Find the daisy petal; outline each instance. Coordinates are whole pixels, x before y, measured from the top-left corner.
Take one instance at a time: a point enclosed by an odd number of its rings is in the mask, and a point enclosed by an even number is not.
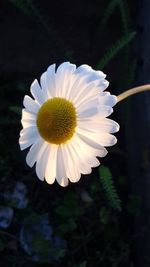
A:
[[[44,98],[45,100],[49,99],[50,96],[47,83],[47,72],[45,72],[41,75],[40,80],[40,82],[43,93]]]
[[[83,141],[93,148],[97,150],[101,149],[102,147],[103,146],[93,140],[94,138],[87,136],[87,134],[82,131],[78,132],[77,134],[82,141]]]
[[[98,86],[100,91],[104,91],[109,85],[109,82],[106,80],[104,79],[99,81],[97,86]]]
[[[87,139],[83,136],[79,134],[80,135],[76,134],[75,133],[75,137],[74,139],[76,143],[76,147],[77,145],[80,149],[81,153],[83,156],[83,158],[88,158],[88,161],[96,157],[96,156],[101,157],[105,157],[107,155],[107,151],[103,146],[99,145],[97,149],[95,143],[94,144],[88,141],[90,143],[87,143]],[[92,167],[91,163],[89,163],[91,167]],[[95,161],[97,162],[96,159]]]
[[[113,111],[112,107],[103,105],[100,105],[98,108],[98,114],[95,116],[98,116],[94,119],[104,118],[102,117],[108,117],[110,114],[111,116],[111,114]]]
[[[56,96],[56,85],[55,76],[55,72],[56,64],[52,64],[54,65],[50,65],[47,70],[46,83],[47,81],[47,93],[49,97],[52,96],[52,97]]]
[[[116,137],[110,134],[104,133],[106,134],[101,134],[99,135],[100,143],[102,146],[107,146],[105,147],[109,146],[112,146],[116,144],[117,142],[117,141]]]
[[[38,138],[36,142],[32,145],[28,153],[26,158],[26,162],[28,166],[33,167],[33,166],[37,159],[38,154],[41,149],[42,145],[43,147],[44,142],[45,141],[40,138]]]
[[[104,92],[102,93],[101,93],[98,99],[99,101],[99,105],[104,105],[112,107],[115,105],[116,105],[117,101],[117,97],[114,95],[110,95],[110,93],[108,92]]]
[[[77,68],[76,73],[78,74],[87,76],[88,82],[96,80],[104,79],[107,76],[101,71],[96,71],[94,70],[89,66],[85,64]]]
[[[83,146],[88,148],[87,149],[86,151],[89,151],[92,158],[93,157],[100,157],[102,158],[106,156],[108,152],[105,147],[101,146],[100,145],[98,150],[98,147],[96,150],[95,146],[96,145],[90,142],[92,141],[88,139],[83,136],[78,136],[80,141],[81,144],[82,142],[82,148]]]
[[[90,167],[95,167],[100,165],[99,161],[96,157],[96,156],[101,157],[105,157],[107,155],[107,151],[104,147],[100,146],[99,149],[94,148],[86,143],[87,140],[83,138],[83,140],[77,135],[75,135],[74,142],[76,149],[79,150],[81,155],[84,160]]]
[[[73,141],[69,143],[69,146],[72,153],[73,156],[74,154],[74,158],[76,162],[76,166],[77,165],[80,172],[80,173],[84,174],[88,174],[91,173],[91,167],[88,163],[87,160],[87,156],[86,158],[81,155],[81,151],[80,150],[78,146],[77,148],[77,143],[76,143]]]
[[[21,121],[23,128],[27,128],[33,126],[37,125],[36,124],[36,115],[32,113],[28,112],[24,109],[22,111],[22,117]]]
[[[97,99],[98,98],[99,90],[95,85],[95,83],[93,82],[87,85],[85,84],[87,86],[81,86],[76,90],[76,88],[74,88],[74,92],[75,91],[77,91],[75,96],[73,96],[73,93],[71,98],[74,103],[76,107],[81,106],[82,103],[88,102],[88,101],[93,99],[93,98],[95,99],[97,95]],[[80,91],[79,89],[80,87]]]
[[[40,107],[38,103],[33,100],[32,98],[27,95],[26,94],[23,101],[24,107],[25,107],[27,111],[32,113],[37,114],[38,111]]]
[[[91,172],[91,165],[90,167],[87,161],[85,156],[84,158],[82,154],[81,156],[80,149],[80,147],[77,148],[77,144],[74,142],[73,142],[69,144],[70,150],[71,150],[73,155],[74,155],[74,158],[76,158],[76,164],[78,165],[79,171],[83,174],[90,174]]]
[[[75,71],[76,67],[75,65],[70,63],[71,62],[63,62],[58,68],[56,74],[56,78],[57,92],[57,96],[60,97],[66,97],[67,94],[70,89],[71,86],[73,81],[72,78],[72,73]],[[66,89],[67,87],[67,91]]]
[[[64,187],[68,185],[68,179],[66,175],[66,173],[64,161],[62,149],[62,148],[61,144],[58,148],[57,158],[56,173],[56,179],[59,184]]]
[[[86,122],[86,120],[78,121],[78,125],[79,129],[90,132],[96,132],[96,133],[101,131],[101,124],[99,122],[95,122],[93,118],[93,121],[91,118],[91,120],[87,120]]]
[[[44,101],[44,96],[40,86],[36,78],[32,84],[31,83],[31,87],[30,89],[31,93],[35,99],[39,104],[40,105],[42,105],[43,104],[45,100]]]
[[[57,156],[58,146],[53,144],[49,146],[49,153],[47,157],[47,163],[45,173],[45,179],[47,183],[52,184],[54,183],[56,176],[56,172]]]
[[[45,172],[47,161],[48,148],[48,144],[45,142],[41,147],[37,156],[36,171],[36,173],[39,179],[42,181],[44,180]]]
[[[79,181],[81,177],[81,173],[79,172],[78,167],[76,163],[76,158],[75,160],[74,156],[71,151],[70,148],[69,144],[65,144],[63,148],[63,153],[66,160],[65,163],[66,168],[66,172],[67,176],[72,183],[78,182]]]
[[[88,108],[85,110],[81,111],[81,112],[80,114],[78,110],[78,116],[79,120],[81,118],[87,118],[95,116],[98,112],[98,111],[97,107],[96,107],[92,106],[94,107]]]
[[[100,119],[96,121],[94,119],[88,120],[82,120],[78,121],[78,126],[79,128],[89,132],[102,133],[114,133],[118,131],[119,131],[119,124],[114,121],[107,118],[103,118],[105,119]]]
[[[36,119],[36,115],[30,112],[29,112],[25,109],[23,109],[22,112],[22,120],[29,121],[35,121]]]
[[[101,126],[101,131],[104,132],[110,133],[114,133],[119,131],[120,127],[118,123],[110,119],[106,118],[102,119],[99,121],[99,123]]]
[[[24,150],[25,149],[34,143],[39,138],[39,134],[36,127],[34,126],[27,128],[21,130],[20,135],[19,142],[21,150]]]
[[[87,107],[89,109],[94,107],[94,108],[98,106],[98,100],[95,96],[95,98],[88,101],[89,102],[84,103],[78,108],[76,108],[78,114],[79,112],[79,114],[85,111],[86,109],[87,111]]]
[[[116,144],[117,140],[116,137],[108,133],[98,133],[92,132],[85,130],[77,128],[79,129],[77,130],[79,134],[85,138],[89,139],[91,142],[95,142],[101,146],[111,146],[115,144]]]

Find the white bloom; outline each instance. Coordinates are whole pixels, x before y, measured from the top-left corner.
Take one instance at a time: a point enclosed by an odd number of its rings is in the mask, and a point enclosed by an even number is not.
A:
[[[26,95],[23,102],[25,108],[22,111],[22,121],[23,128],[20,133],[20,138],[19,140],[21,151],[31,146],[26,158],[27,163],[31,168],[36,162],[36,173],[40,180],[46,180],[48,184],[53,184],[55,180],[62,186],[68,186],[68,179],[72,182],[78,182],[82,174],[87,174],[91,173],[91,168],[100,165],[99,161],[96,157],[104,157],[108,153],[105,147],[114,145],[117,141],[116,137],[111,134],[119,131],[119,125],[114,121],[107,118],[113,111],[112,107],[117,103],[117,97],[108,92],[104,92],[109,83],[105,79],[106,75],[100,71],[96,71],[87,65],[82,65],[76,69],[75,65],[65,62],[60,65],[55,73],[55,65],[50,65],[46,72],[41,75],[40,84],[35,79],[31,86],[31,93],[34,99]]]

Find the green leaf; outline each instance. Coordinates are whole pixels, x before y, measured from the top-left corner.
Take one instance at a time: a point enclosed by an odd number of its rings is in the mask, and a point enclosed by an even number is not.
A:
[[[109,2],[107,7],[106,7],[100,23],[100,28],[101,32],[103,29],[103,32],[105,28],[109,20],[109,19],[117,5],[118,5],[118,0],[112,0],[110,1]]]
[[[126,1],[120,0],[118,0],[118,4],[120,9],[120,13],[123,27],[124,33],[128,33],[129,32],[129,28],[131,24],[130,20],[131,22],[131,20],[129,12],[129,9]]]
[[[135,32],[131,32],[129,33],[128,33],[124,35],[114,44],[109,48],[102,58],[98,63],[96,67],[98,69],[102,69],[117,55],[120,50],[124,48],[127,44],[132,41],[136,33]]]
[[[110,168],[104,167],[106,166],[101,166],[99,169],[100,179],[103,187],[106,193],[106,195],[110,204],[110,206],[119,211],[121,211],[121,201],[118,195],[112,179],[112,175],[109,169]]]

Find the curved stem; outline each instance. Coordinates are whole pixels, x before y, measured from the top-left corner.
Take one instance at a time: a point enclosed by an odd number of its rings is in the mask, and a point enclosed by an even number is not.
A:
[[[118,101],[117,102],[117,103],[123,100],[128,97],[137,93],[143,92],[149,90],[150,90],[150,84],[146,84],[148,85],[138,86],[140,87],[135,87],[124,92],[117,96]]]

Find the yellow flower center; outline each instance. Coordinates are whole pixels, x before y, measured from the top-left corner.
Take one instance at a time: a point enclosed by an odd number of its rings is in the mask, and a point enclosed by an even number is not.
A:
[[[76,112],[75,108],[71,102],[63,98],[58,97],[54,97],[54,98],[47,100],[41,107],[38,112],[37,117],[37,127],[41,136],[48,142],[51,143],[56,144],[60,144],[64,143],[70,139],[73,135],[75,131],[76,123]]]

